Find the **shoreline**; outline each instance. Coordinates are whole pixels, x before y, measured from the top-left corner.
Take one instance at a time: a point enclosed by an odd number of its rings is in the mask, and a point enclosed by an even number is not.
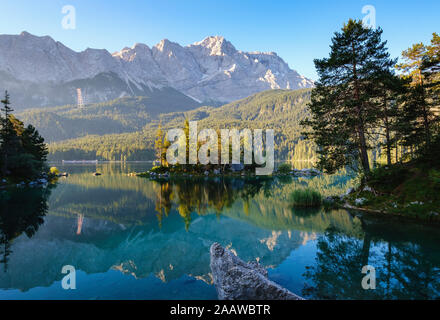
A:
[[[417,217],[413,217],[399,213],[396,213],[383,210],[378,210],[353,206],[347,203],[342,204],[338,207],[350,211],[356,211],[361,214],[371,216],[380,217],[384,217],[388,219],[397,219],[401,221],[433,226],[440,227],[440,220],[431,219],[433,220],[419,218]]]

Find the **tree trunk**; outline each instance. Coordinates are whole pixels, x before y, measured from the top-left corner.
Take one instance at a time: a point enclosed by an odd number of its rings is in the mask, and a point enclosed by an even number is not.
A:
[[[423,117],[426,140],[426,143],[429,148],[430,144],[430,128],[428,116],[428,111],[427,113],[426,107],[423,101]]]
[[[387,110],[387,106],[386,97],[384,97],[384,118],[385,126],[386,140],[387,164],[389,167],[392,163],[391,158],[391,143],[390,132],[390,128]]]
[[[359,146],[361,161],[362,166],[366,174],[370,173],[369,160],[368,158],[367,147],[365,136],[365,132],[363,114],[363,106],[360,100],[360,91],[358,78],[357,73],[357,63],[355,58],[356,54],[354,43],[352,43],[353,63],[353,73],[355,92],[355,98],[358,102],[357,111],[358,120],[358,124],[357,128],[359,141]]]
[[[430,145],[430,127],[428,115],[428,111],[426,107],[426,101],[425,96],[424,85],[422,75],[420,70],[419,69],[420,77],[420,83],[422,95],[423,119],[425,133],[426,139],[426,143],[429,148]]]
[[[360,149],[361,163],[365,173],[370,173],[370,168],[366,142],[365,135],[363,127],[363,125],[360,125],[358,131],[360,145]]]

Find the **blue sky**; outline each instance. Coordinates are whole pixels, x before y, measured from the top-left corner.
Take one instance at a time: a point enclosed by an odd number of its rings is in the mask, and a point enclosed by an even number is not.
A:
[[[275,1],[223,0],[219,1],[203,0],[129,0],[122,1],[110,0],[105,1],[97,0],[3,0],[0,9],[0,34],[18,34],[24,30],[37,35],[48,35],[77,51],[88,48],[104,48],[113,52],[137,42],[145,43],[151,47],[164,38],[186,45],[200,40],[209,35],[222,35],[234,44],[237,49],[247,51],[275,51],[294,69],[306,76],[316,80],[313,59],[328,56],[331,35],[337,30],[350,18],[363,19],[362,6],[373,5],[376,9],[376,24],[384,29],[383,39],[388,41],[388,46],[393,57],[398,57],[403,50],[417,42],[429,42],[432,32],[440,32],[440,1],[436,0],[377,0],[341,0]],[[62,28],[61,23],[63,16],[61,10],[64,5],[73,5],[76,9],[76,30],[67,30]]]

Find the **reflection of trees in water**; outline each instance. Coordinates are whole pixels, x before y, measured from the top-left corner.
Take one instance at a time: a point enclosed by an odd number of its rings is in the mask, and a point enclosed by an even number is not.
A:
[[[387,275],[390,280],[388,280],[386,293],[388,298],[402,297],[408,299],[412,298],[419,299],[425,299],[440,298],[440,265],[437,258],[437,263],[433,263],[432,257],[433,252],[418,244],[406,243],[397,243],[393,244],[389,243],[389,252],[387,253],[389,260]]]
[[[303,289],[303,295],[310,298],[323,299],[431,299],[440,297],[440,255],[433,249],[438,247],[438,236],[435,243],[427,243],[428,234],[426,239],[417,238],[396,236],[391,228],[385,233],[377,234],[373,224],[367,227],[363,223],[363,236],[359,239],[347,236],[335,227],[329,227],[324,234],[318,238],[316,259],[315,267],[307,267],[304,277],[311,282]],[[376,268],[376,290],[364,290],[361,285],[362,278],[366,275],[361,273],[362,266],[369,264]],[[400,228],[397,224],[392,228]]]
[[[1,253],[0,263],[4,264],[4,271],[7,272],[8,256],[12,253],[11,246],[14,239],[24,233],[30,238],[35,234],[39,227],[44,222],[43,218],[47,212],[48,207],[47,202],[50,193],[50,189],[16,189],[9,191],[0,197],[0,255]]]
[[[159,227],[168,210],[177,210],[181,201],[180,213],[186,221],[187,227],[190,222],[190,214],[206,212],[214,213],[226,208],[229,215],[240,215],[243,220],[251,220],[260,219],[256,215],[273,209],[278,215],[287,210],[287,206],[291,192],[297,188],[310,187],[319,191],[324,195],[343,194],[351,183],[350,178],[343,174],[331,175],[325,175],[309,178],[293,178],[289,176],[267,177],[259,177],[260,183],[257,178],[236,177],[210,178],[206,182],[204,177],[189,177],[179,179],[173,178],[174,181],[150,181],[143,178],[128,176],[120,173],[134,171],[129,166],[125,168],[122,164],[100,164],[96,168],[88,166],[65,166],[62,171],[73,172],[67,179],[63,179],[50,198],[51,214],[67,216],[82,214],[87,218],[99,218],[126,225],[152,223],[156,224],[155,219],[159,219]],[[201,196],[193,191],[208,190],[214,189],[208,196],[213,199],[209,203],[203,200],[204,192]],[[177,186],[181,189],[188,188],[195,193],[188,198],[184,191],[180,191],[182,202],[177,196]],[[222,190],[214,190],[218,188],[230,188],[231,186],[235,188],[232,195]],[[283,216],[300,216],[301,212],[282,213]],[[91,172],[96,170],[104,174],[99,177],[92,176]],[[227,207],[227,202],[233,203],[231,210]],[[192,185],[203,184],[198,190]],[[198,197],[202,200],[198,203],[193,199]],[[224,198],[230,197],[229,201],[222,202]],[[286,229],[283,225],[280,220],[279,227]],[[220,199],[217,204],[215,199]],[[234,194],[240,192],[239,196]]]
[[[160,226],[162,222],[163,216],[167,216],[171,209],[173,201],[175,200],[178,212],[184,220],[186,229],[188,229],[191,222],[191,213],[195,212],[199,215],[204,215],[214,210],[218,216],[226,208],[230,208],[235,201],[239,200],[243,200],[245,208],[249,201],[251,199],[261,192],[268,198],[271,194],[271,188],[280,182],[274,178],[266,177],[263,178],[211,178],[175,179],[164,181],[154,181],[154,187],[156,194],[156,206],[155,206]]]

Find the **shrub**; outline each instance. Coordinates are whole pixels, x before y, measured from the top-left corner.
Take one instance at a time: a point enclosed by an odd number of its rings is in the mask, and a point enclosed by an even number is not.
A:
[[[294,190],[291,195],[291,199],[293,207],[316,207],[321,206],[322,202],[322,197],[321,195],[318,191],[308,188],[304,189],[302,189]]]
[[[168,172],[169,169],[167,167],[161,166],[155,166],[149,171],[157,174],[162,174],[166,172]]]
[[[435,169],[431,169],[429,172],[429,177],[435,187],[440,187],[440,171]]]
[[[291,170],[291,165],[287,164],[288,163],[284,163],[280,165],[279,165],[277,169],[277,172],[282,174],[286,174],[290,173],[292,169]]]
[[[54,176],[56,176],[60,174],[60,171],[55,167],[51,167],[49,171],[50,174]]]
[[[375,189],[380,190],[386,192],[390,192],[406,180],[409,173],[408,169],[399,165],[395,165],[390,167],[386,166],[377,168],[372,171],[369,176],[367,180],[369,185],[370,185]]]

